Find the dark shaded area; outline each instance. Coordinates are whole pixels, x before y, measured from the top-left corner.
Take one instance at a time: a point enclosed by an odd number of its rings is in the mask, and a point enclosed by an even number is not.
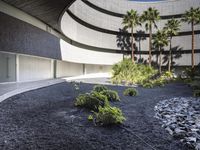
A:
[[[56,59],[61,59],[60,40],[60,39],[56,37],[51,34],[40,29],[27,23],[12,17],[3,13],[0,13],[0,23],[1,21],[0,30],[0,47],[1,45],[0,51],[10,52],[17,53],[32,55],[51,58]]]
[[[138,47],[139,55],[138,62],[141,63],[143,62],[143,59],[141,57],[141,53],[142,51],[141,46],[141,42],[147,39],[146,38],[145,36],[141,36],[145,34],[145,31],[139,30],[140,31],[136,31],[137,37],[136,35],[135,41],[138,42]]]
[[[60,26],[59,24],[60,18],[64,10],[72,4],[75,0],[2,0],[5,2],[27,13],[35,17],[44,22],[53,28],[60,31]]]
[[[187,85],[179,84],[170,84],[165,87],[149,89],[137,88],[139,92],[139,96],[133,97],[127,97],[122,95],[123,91],[126,87],[110,86],[111,89],[118,91],[122,102],[111,103],[114,105],[121,108],[128,121],[123,124],[125,125],[109,127],[96,127],[86,119],[90,113],[88,111],[74,107],[74,99],[78,92],[74,90],[73,84],[67,83],[62,83],[53,86],[17,95],[0,103],[0,149],[3,150],[59,150],[65,150],[69,149],[78,150],[113,149],[138,150],[149,150],[153,149],[149,145],[153,146],[156,150],[167,150],[171,149],[176,150],[188,150],[180,142],[173,139],[161,126],[158,120],[154,118],[154,106],[161,100],[182,96],[191,96],[192,92]],[[80,84],[80,93],[87,92],[92,89],[93,85],[85,84]]]
[[[121,49],[121,53],[123,54],[123,58],[127,57],[125,56],[127,55],[131,55],[131,38],[128,33],[127,29],[123,28],[124,29],[119,29],[119,34],[117,34],[116,39],[117,47]]]
[[[175,66],[176,66],[176,64],[175,60],[181,58],[182,56],[182,54],[183,48],[178,47],[180,46],[174,46],[176,47],[172,47],[172,56],[171,61],[172,67]],[[169,56],[169,51],[166,52],[168,53],[164,53],[163,62],[164,65],[166,62],[166,66],[168,66]]]

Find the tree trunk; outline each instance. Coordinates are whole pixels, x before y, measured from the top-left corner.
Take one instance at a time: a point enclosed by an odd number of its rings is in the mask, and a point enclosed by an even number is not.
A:
[[[168,60],[168,71],[171,72],[171,68],[172,60],[172,37],[170,37],[170,46]]]
[[[194,22],[192,22],[192,59],[191,57],[192,63],[192,70],[194,71],[195,64],[194,61],[195,63],[194,52]]]
[[[152,55],[151,55],[152,41],[152,27],[150,25],[150,29],[149,32],[150,30],[149,35],[150,35],[149,38],[149,66],[151,66],[151,59]]]
[[[134,41],[133,32],[133,28],[131,28],[131,35],[132,39],[131,42],[132,54],[132,61],[134,64],[134,46],[133,39]]]
[[[160,51],[159,58],[159,74],[161,74],[162,70],[161,66],[162,68],[162,54],[161,47],[159,47],[159,53]]]

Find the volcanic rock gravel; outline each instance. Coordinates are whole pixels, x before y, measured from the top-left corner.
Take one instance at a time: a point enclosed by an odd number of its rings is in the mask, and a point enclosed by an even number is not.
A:
[[[162,128],[159,120],[154,117],[155,113],[154,108],[159,101],[176,97],[188,97],[192,95],[192,91],[187,85],[181,84],[169,84],[164,87],[151,89],[137,88],[139,95],[134,97],[123,96],[123,90],[127,87],[109,86],[112,90],[117,90],[121,99],[121,102],[114,102],[110,104],[121,108],[127,120],[121,126],[104,127],[94,126],[94,123],[88,121],[87,116],[91,113],[86,110],[74,107],[74,98],[80,93],[88,92],[92,89],[93,85],[89,84],[80,83],[79,88],[72,83],[62,83],[59,84],[20,94],[10,98],[0,103],[0,150],[102,150],[182,150],[188,150],[189,148],[171,136],[167,131]]]
[[[156,113],[155,117],[162,121],[163,125],[162,126],[173,136],[178,139],[192,149],[200,150],[200,100],[199,98],[187,97],[176,97],[178,98],[174,98],[161,101],[156,105],[154,109],[155,109]]]

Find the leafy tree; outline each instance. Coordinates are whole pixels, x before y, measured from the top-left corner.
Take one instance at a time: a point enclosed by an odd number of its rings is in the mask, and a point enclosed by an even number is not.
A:
[[[122,24],[125,26],[125,29],[129,28],[130,30],[131,28],[131,38],[132,36],[131,41],[132,57],[132,61],[134,64],[134,39],[133,32],[134,28],[138,26],[139,24],[140,26],[140,18],[138,13],[136,13],[138,12],[134,10],[130,10],[130,12],[129,10],[125,16],[124,16]]]
[[[145,23],[146,32],[147,31],[149,31],[149,66],[151,66],[151,62],[152,54],[151,55],[152,47],[152,33],[153,27],[157,28],[156,22],[160,20],[160,18],[159,14],[160,14],[158,10],[154,8],[150,7],[150,8],[147,9],[149,10],[144,11],[141,17],[141,21],[144,23]]]
[[[169,39],[170,47],[169,51],[168,64],[168,69],[169,73],[171,71],[172,57],[172,40],[173,36],[178,35],[178,31],[180,31],[181,22],[180,21],[173,18],[174,19],[168,20],[168,21],[165,25],[164,29]]]
[[[190,10],[186,11],[184,15],[183,14],[183,18],[182,21],[184,22],[188,22],[186,23],[191,24],[192,34],[192,57],[191,62],[192,60],[191,64],[192,62],[192,70],[194,70],[195,65],[194,50],[195,43],[194,30],[194,26],[198,24],[200,21],[200,8],[195,8],[191,7]]]
[[[166,32],[163,30],[158,30],[154,37],[153,38],[153,44],[157,49],[158,47],[159,53],[159,72],[161,75],[162,69],[161,71],[162,63],[162,49],[163,47],[168,45],[168,38]]]

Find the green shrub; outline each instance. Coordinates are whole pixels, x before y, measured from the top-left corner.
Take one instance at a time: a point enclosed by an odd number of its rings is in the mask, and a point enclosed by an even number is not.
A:
[[[91,92],[93,93],[80,94],[76,99],[75,106],[86,108],[91,110],[98,111],[99,106],[105,107],[103,106],[109,105],[109,103],[106,96],[99,94],[101,93],[95,92]]]
[[[96,85],[93,87],[93,91],[100,92],[105,90],[109,90],[108,89],[105,85]]]
[[[101,124],[102,125],[106,125],[119,124],[123,123],[124,120],[125,122],[125,118],[122,113],[122,112],[119,108],[108,106],[104,107],[99,107],[99,112],[95,112],[94,115],[95,113],[96,122]]]
[[[89,121],[93,121],[93,115],[89,115],[88,118]]]
[[[200,81],[195,80],[190,82],[190,86],[191,86],[193,90],[200,90]]]
[[[173,78],[173,73],[168,71],[166,71],[162,76],[165,78]]]
[[[134,88],[128,88],[124,90],[123,94],[126,96],[137,96],[138,95],[138,91]]]
[[[193,93],[194,97],[200,97],[200,90],[195,90]]]
[[[117,92],[113,90],[105,90],[99,93],[107,97],[108,101],[120,101],[120,100],[119,96]]]
[[[160,78],[159,78],[155,80],[154,80],[151,82],[153,87],[156,86],[164,86],[165,84],[165,80],[164,80]]]
[[[146,83],[144,83],[143,86],[145,88],[153,88],[154,87],[152,83],[148,82]]]
[[[147,65],[141,64],[134,64],[131,59],[125,59],[119,63],[114,65],[112,69],[112,83],[119,84],[123,84],[121,83],[128,84],[139,84],[146,80],[147,80],[154,76],[157,72],[158,71]]]

